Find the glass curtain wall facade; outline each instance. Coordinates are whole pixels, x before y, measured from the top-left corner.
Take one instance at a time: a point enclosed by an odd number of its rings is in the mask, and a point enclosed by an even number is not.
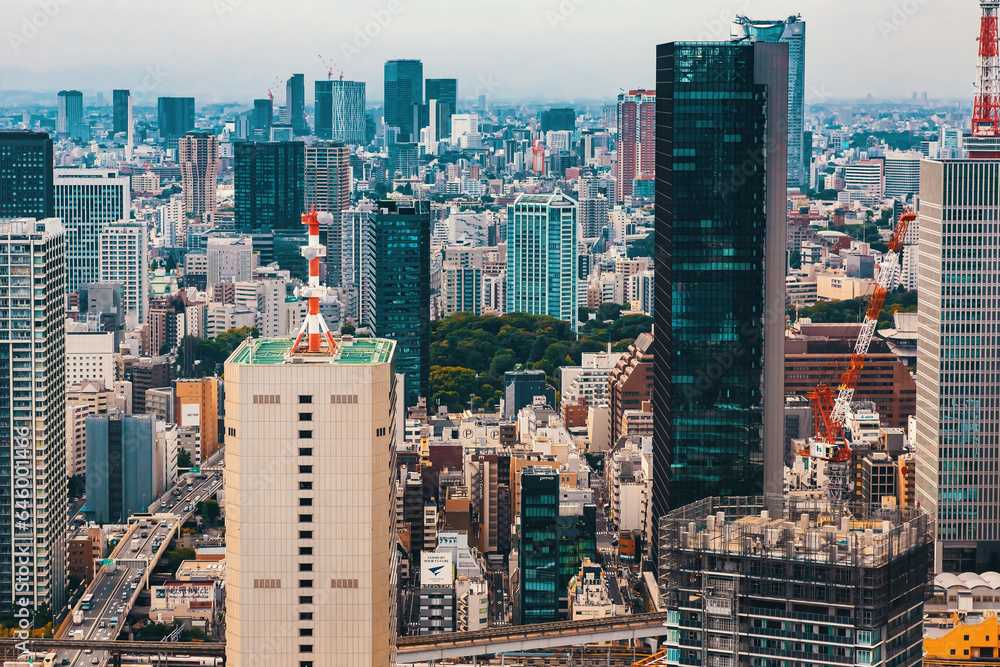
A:
[[[521,575],[519,600],[521,623],[526,624],[560,621],[559,608],[558,572],[559,532],[559,473],[550,468],[532,466],[521,471],[521,523],[519,547],[519,564]]]
[[[450,137],[451,123],[451,116],[457,112],[457,79],[427,79],[425,85],[425,98],[428,103],[432,100],[437,100],[437,115],[436,136],[438,140]]]
[[[297,141],[287,142],[239,142],[235,144],[235,174],[234,179],[235,229],[239,232],[286,230],[296,232],[302,232],[301,215],[304,209],[305,185],[304,177],[305,163],[305,143]]]
[[[352,145],[366,145],[366,118],[365,114],[366,90],[364,82],[333,80],[332,85],[331,106],[331,138]]]
[[[53,185],[54,169],[53,142],[47,132],[15,131],[0,131],[0,219],[26,217],[41,219],[54,217]]]
[[[415,127],[415,117],[414,106],[420,107],[423,101],[423,71],[422,62],[418,60],[394,60],[385,62],[384,73],[384,98],[385,108],[384,119],[385,125],[399,128],[399,142],[415,142],[418,138],[419,128]]]
[[[783,44],[709,43],[670,43],[657,47],[656,273],[654,359],[654,517],[707,496],[781,494],[785,234],[785,86],[787,82],[787,46]]]

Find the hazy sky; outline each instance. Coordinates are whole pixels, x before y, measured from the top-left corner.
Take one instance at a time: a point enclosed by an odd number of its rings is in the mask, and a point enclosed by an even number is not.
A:
[[[346,79],[366,81],[369,102],[382,99],[383,61],[395,58],[422,59],[425,77],[457,77],[460,100],[484,93],[492,100],[535,99],[553,101],[614,98],[619,89],[655,85],[655,44],[676,40],[728,38],[730,20],[738,13],[761,19],[778,19],[800,12],[807,25],[807,101],[874,95],[878,97],[908,96],[912,91],[927,91],[931,97],[972,98],[980,5],[972,0],[285,0],[0,0],[0,90],[54,91],[76,88],[90,96],[101,90],[109,101],[112,88],[130,88],[140,101],[163,95],[193,95],[201,102],[248,101],[266,95],[276,78],[304,72],[308,105],[312,103],[313,81],[327,76],[319,54],[342,66]],[[283,83],[275,103],[284,103]]]

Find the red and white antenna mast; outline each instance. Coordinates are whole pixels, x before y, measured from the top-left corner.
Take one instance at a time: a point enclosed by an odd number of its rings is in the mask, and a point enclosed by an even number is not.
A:
[[[308,299],[308,313],[291,349],[292,354],[298,351],[303,338],[307,334],[305,351],[316,353],[321,352],[321,338],[326,340],[329,355],[336,351],[337,346],[323,316],[320,313],[320,298],[327,296],[327,288],[319,285],[319,267],[320,257],[326,256],[326,247],[319,242],[320,215],[332,218],[329,213],[317,214],[314,207],[309,214],[302,214],[302,223],[308,226],[308,244],[301,249],[302,255],[309,261],[309,279],[307,287],[296,288],[295,295]]]
[[[987,137],[1000,137],[1000,48],[998,48],[998,11],[1000,0],[980,0],[982,14],[979,41],[978,79],[975,95],[972,125],[972,136]]]

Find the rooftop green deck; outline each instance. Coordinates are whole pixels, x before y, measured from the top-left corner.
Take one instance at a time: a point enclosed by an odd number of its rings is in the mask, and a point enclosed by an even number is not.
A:
[[[387,363],[391,358],[395,342],[386,339],[374,338],[359,338],[346,342],[338,341],[338,354],[334,357],[304,354],[298,356],[316,363],[329,363],[345,365],[369,365]],[[254,339],[251,349],[247,344],[241,345],[230,358],[228,363],[247,365],[276,365],[289,363],[288,353],[294,341],[293,339]]]

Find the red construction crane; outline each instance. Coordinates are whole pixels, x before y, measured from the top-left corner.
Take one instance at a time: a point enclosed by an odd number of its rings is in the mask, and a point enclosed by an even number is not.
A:
[[[980,0],[982,12],[979,41],[979,56],[977,84],[975,94],[972,127],[972,136],[989,137],[1000,137],[1000,46],[998,46],[998,11],[1000,0]]]
[[[842,500],[847,490],[847,472],[846,465],[851,459],[851,451],[843,432],[844,419],[849,408],[892,280],[895,275],[906,234],[910,224],[917,217],[913,211],[907,210],[900,216],[879,269],[879,276],[869,301],[862,327],[847,369],[841,376],[836,397],[828,384],[820,384],[807,396],[813,403],[815,436],[807,449],[798,453],[803,456],[807,456],[827,462],[828,491],[832,500]]]
[[[323,64],[327,69],[328,80],[331,80],[334,70],[337,70],[339,73],[339,79],[342,80],[344,79],[344,72],[336,63],[329,59],[319,55],[319,58]]]

